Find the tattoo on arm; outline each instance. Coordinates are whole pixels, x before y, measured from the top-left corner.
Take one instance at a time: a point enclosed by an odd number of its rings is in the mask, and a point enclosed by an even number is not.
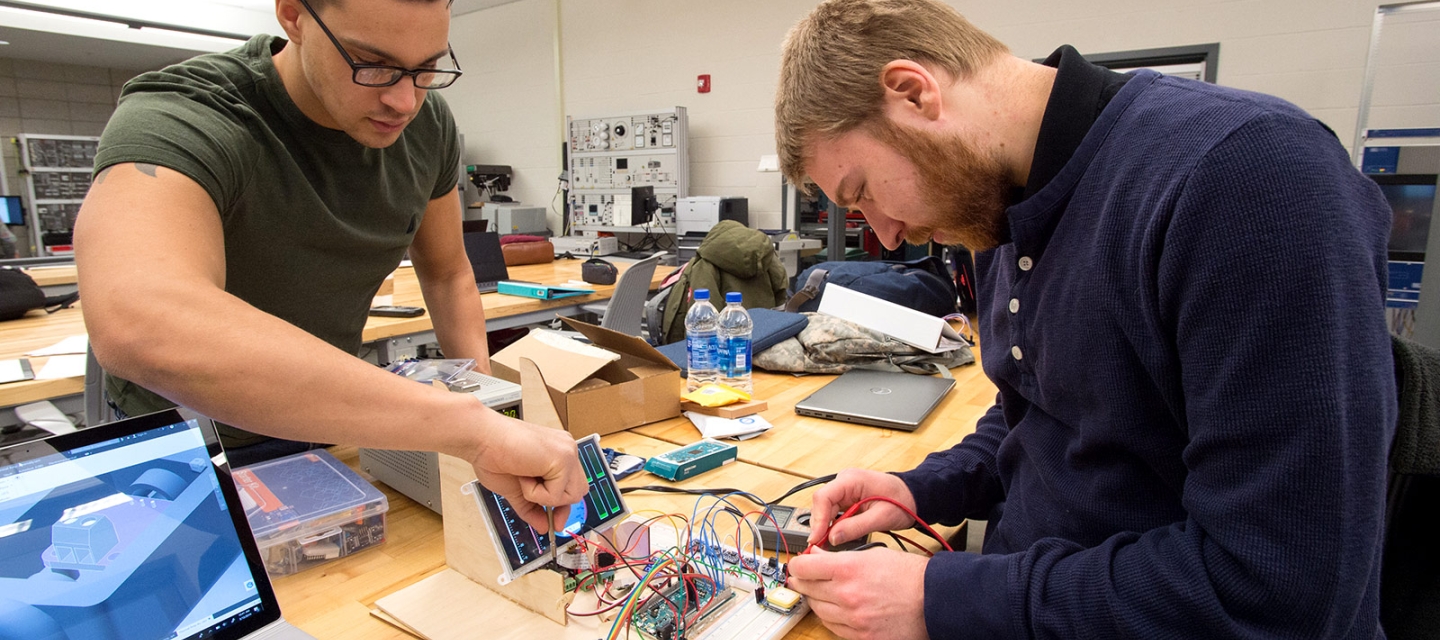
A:
[[[157,165],[146,163],[135,163],[136,168],[143,173],[151,177],[157,177]]]
[[[96,176],[94,182],[98,184],[103,182],[107,176],[110,171],[114,168],[114,164],[101,170]]]

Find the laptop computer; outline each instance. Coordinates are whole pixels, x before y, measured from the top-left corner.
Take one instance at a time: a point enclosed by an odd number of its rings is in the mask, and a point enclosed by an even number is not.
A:
[[[464,247],[473,269],[477,288],[480,293],[488,293],[497,291],[499,281],[510,280],[499,240],[499,234],[494,232],[464,232],[463,237]]]
[[[955,384],[953,379],[902,373],[852,369],[795,405],[796,414],[907,431],[915,431]]]
[[[314,639],[284,621],[221,450],[213,422],[191,412],[173,409],[0,449],[0,612],[0,637],[162,640]]]

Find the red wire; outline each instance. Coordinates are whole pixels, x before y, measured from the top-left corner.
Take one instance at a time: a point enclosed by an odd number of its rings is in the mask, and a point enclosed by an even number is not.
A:
[[[775,528],[778,533],[781,529],[776,520],[767,508],[766,510],[757,510],[746,513],[744,517],[747,517],[752,514],[761,514],[767,517],[775,527]],[[785,554],[790,555],[791,553],[788,547],[788,542],[783,535],[776,534],[782,543]]]
[[[933,557],[933,553],[920,544],[910,538],[895,532],[887,532],[888,535],[891,535],[913,546],[921,552]]]
[[[595,616],[605,613],[625,604],[624,600],[620,601],[595,611],[585,612],[575,612],[567,610],[566,613],[570,615],[580,617]]]
[[[906,506],[891,498],[880,496],[873,496],[861,500],[852,505],[838,518],[830,525],[833,526],[841,521],[855,514],[861,506],[871,502],[884,502],[894,505],[913,518],[915,522],[940,543],[946,551],[953,551],[947,541],[927,523]],[[812,544],[802,553],[808,553],[817,546]]]

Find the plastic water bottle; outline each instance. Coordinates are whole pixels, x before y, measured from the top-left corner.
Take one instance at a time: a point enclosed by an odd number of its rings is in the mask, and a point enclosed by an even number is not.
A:
[[[753,393],[753,384],[751,376],[752,336],[753,322],[751,317],[742,305],[742,293],[729,291],[726,295],[726,306],[720,314],[718,324],[718,332],[720,348],[720,382],[728,386],[749,393]]]
[[[687,392],[692,391],[704,384],[716,382],[719,376],[717,334],[719,313],[710,302],[710,293],[708,289],[696,289],[693,293],[694,301],[685,318],[686,339],[688,359]]]

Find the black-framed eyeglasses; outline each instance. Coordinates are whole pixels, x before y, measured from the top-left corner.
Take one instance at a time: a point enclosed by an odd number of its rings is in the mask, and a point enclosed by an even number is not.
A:
[[[404,76],[409,76],[417,88],[429,90],[442,89],[452,85],[463,74],[452,50],[447,47],[453,69],[409,69],[386,65],[357,64],[352,58],[307,0],[299,0],[330,40],[352,70],[352,81],[359,85],[369,87],[387,87],[398,83]]]

